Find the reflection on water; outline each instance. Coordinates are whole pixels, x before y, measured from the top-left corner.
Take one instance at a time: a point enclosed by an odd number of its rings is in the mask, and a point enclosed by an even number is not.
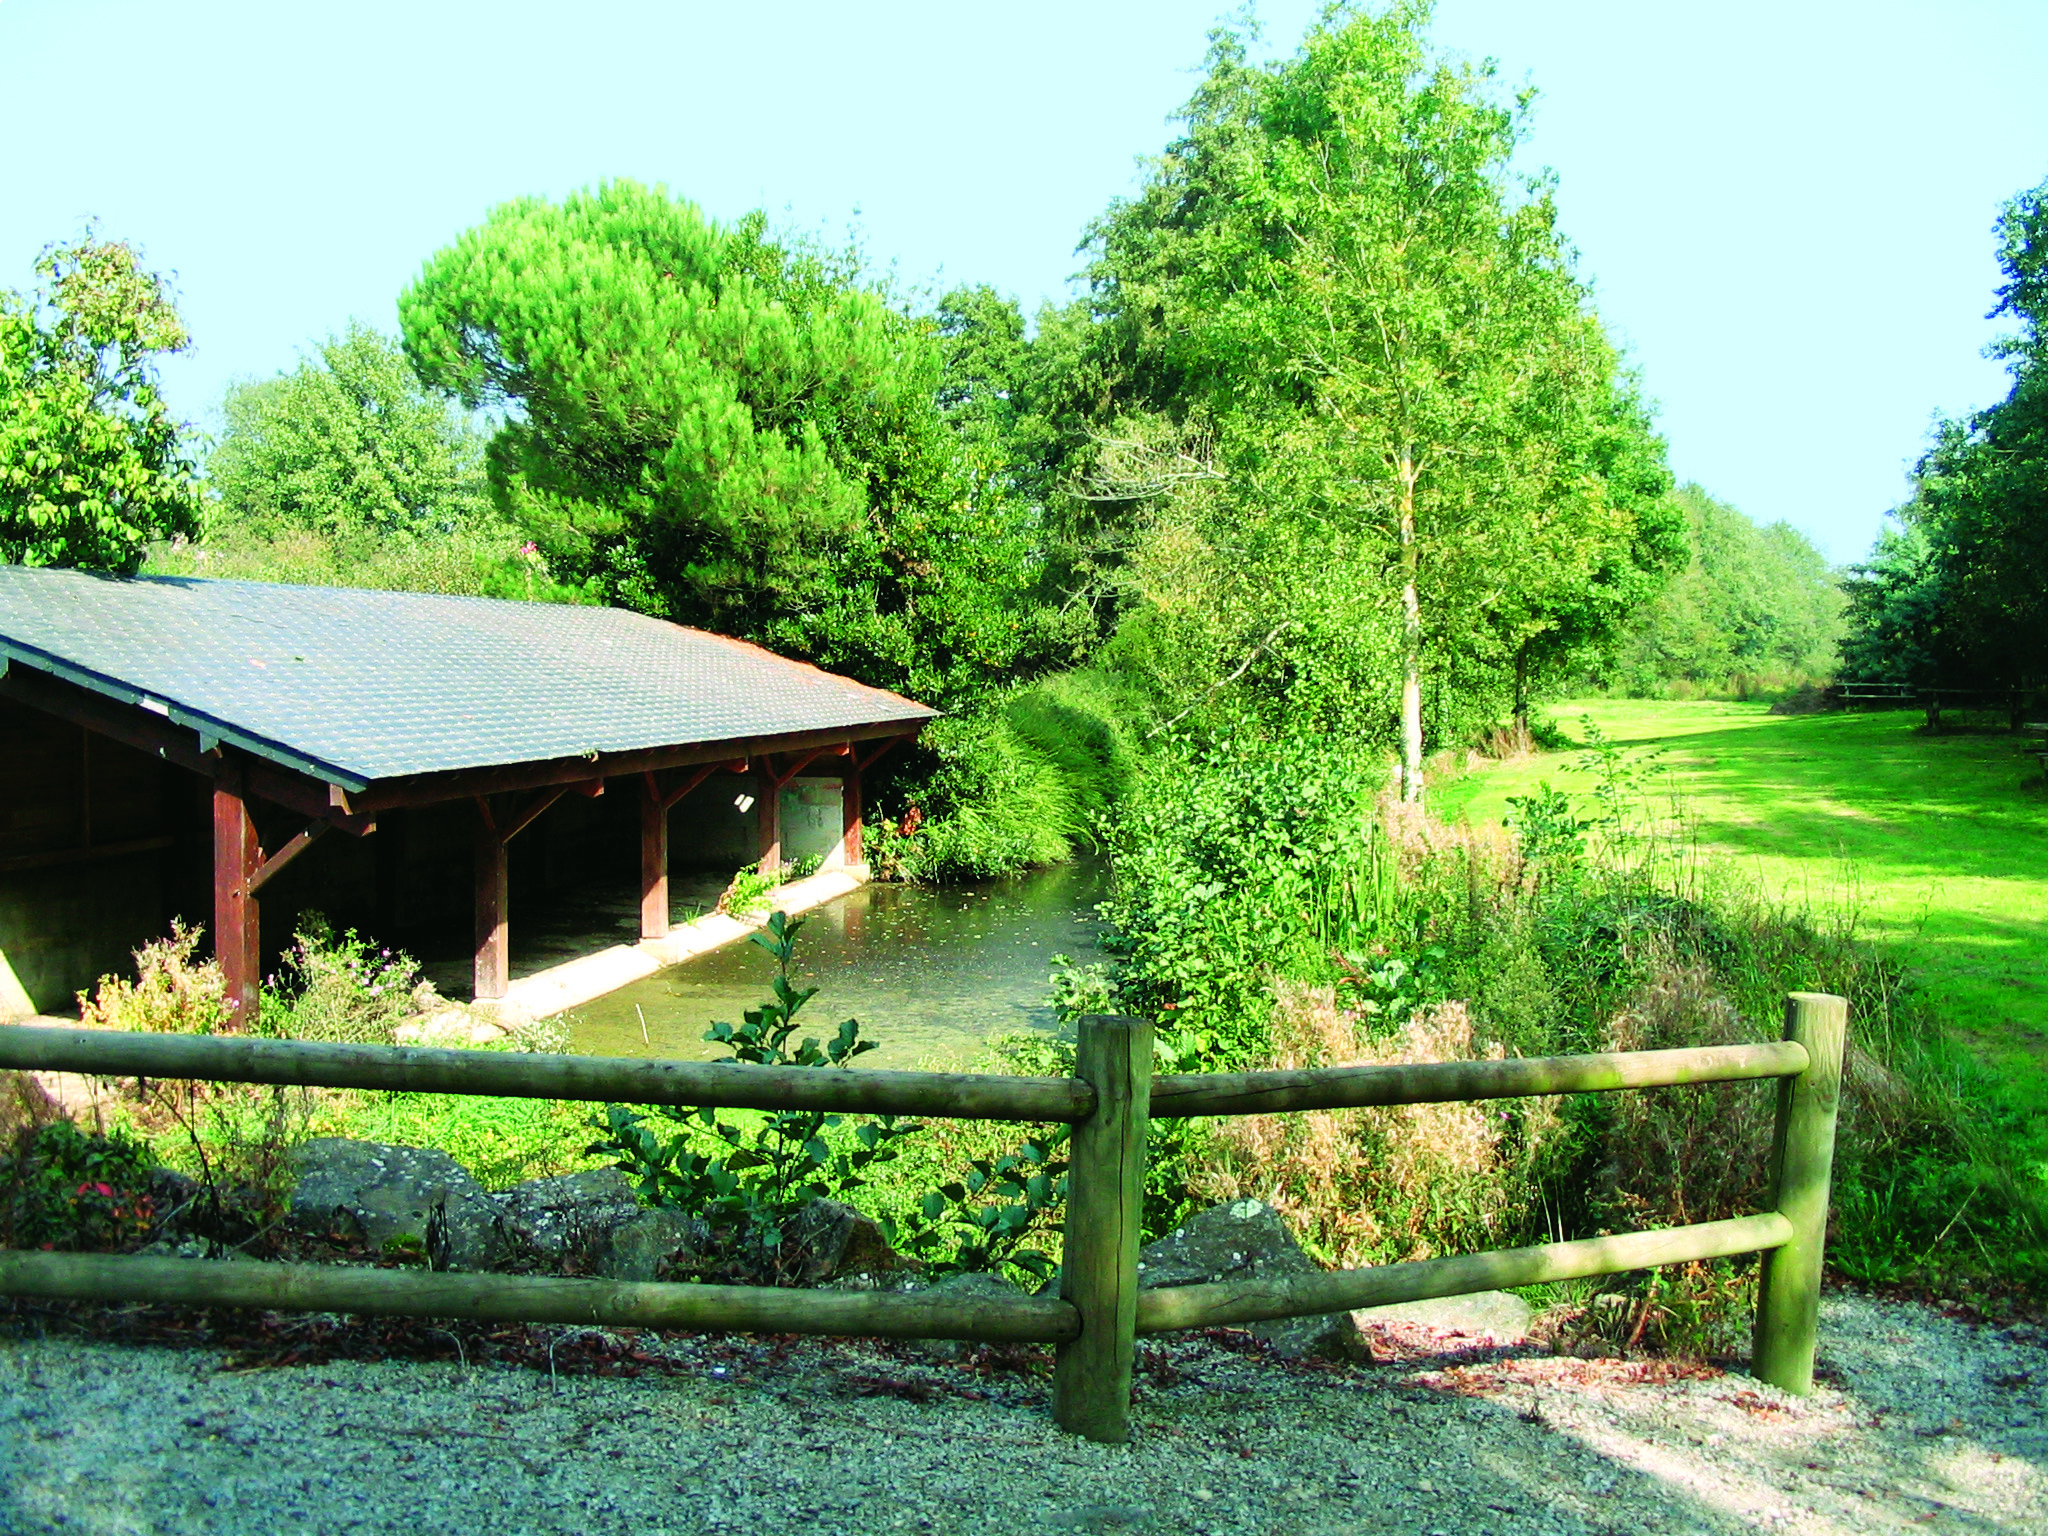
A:
[[[867,886],[808,913],[796,950],[801,981],[821,988],[800,1019],[802,1036],[827,1037],[843,1018],[854,1016],[880,1048],[861,1057],[863,1064],[910,1067],[923,1060],[964,1061],[994,1034],[1054,1026],[1047,1000],[1052,955],[1063,952],[1083,964],[1100,957],[1094,906],[1106,893],[1106,871],[1100,861],[1085,861],[983,884],[937,890],[902,886]],[[743,940],[603,997],[580,1010],[571,1049],[588,1053],[705,1060],[725,1054],[701,1038],[714,1018],[738,1023],[745,1009],[765,999],[773,962],[758,946]]]

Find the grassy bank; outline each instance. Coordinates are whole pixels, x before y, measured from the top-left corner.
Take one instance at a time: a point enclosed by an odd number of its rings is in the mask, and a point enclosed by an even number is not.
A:
[[[1748,881],[1773,900],[1827,919],[1851,916],[1859,933],[1903,961],[1983,1075],[1972,1087],[1988,1096],[2035,1176],[2048,1179],[2048,799],[2040,771],[2004,731],[1927,736],[1916,712],[1772,716],[1762,704],[1596,700],[1557,706],[1554,714],[1565,735],[1581,740],[1586,718],[1613,740],[1635,749],[1661,749],[1674,817],[1693,850],[1722,877]],[[1460,773],[1437,784],[1431,810],[1446,819],[1498,824],[1509,811],[1508,801],[1546,782],[1589,804],[1593,778],[1576,769],[1577,753],[1564,749]]]

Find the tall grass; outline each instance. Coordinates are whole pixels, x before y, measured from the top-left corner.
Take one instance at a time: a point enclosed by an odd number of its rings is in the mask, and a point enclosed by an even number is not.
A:
[[[1826,989],[1849,997],[1852,1026],[1838,1158],[1832,1260],[1838,1271],[1867,1280],[2048,1277],[2042,1204],[2005,1157],[1984,1096],[1929,1003],[1880,952],[1858,940],[1853,912],[1816,915],[1786,908],[1702,856],[1660,798],[1652,763],[1609,747],[1590,763],[1603,784],[1592,819],[1579,820],[1553,796],[1517,801],[1513,829],[1451,826],[1372,800],[1381,773],[1336,741],[1241,742],[1190,754],[1135,787],[1112,826],[1120,1003],[1161,1019],[1167,1061],[1216,1068],[1648,1049],[1776,1038],[1785,992]],[[1572,1098],[1553,1105],[1307,1115],[1199,1129],[1179,1144],[1181,1202],[1254,1194],[1288,1210],[1328,1260],[1377,1262],[1626,1228],[1713,1220],[1757,1208],[1765,1195],[1772,1097],[1769,1085],[1733,1084]],[[1725,1268],[1664,1285],[1659,1315],[1699,1320],[1741,1298]]]

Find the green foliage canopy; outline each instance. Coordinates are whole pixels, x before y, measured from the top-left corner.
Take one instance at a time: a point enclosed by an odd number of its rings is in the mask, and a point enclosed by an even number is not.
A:
[[[206,462],[209,481],[219,503],[215,515],[246,530],[273,534],[287,528],[306,528],[333,535],[445,532],[475,520],[487,510],[482,473],[482,437],[440,397],[422,388],[396,342],[357,322],[289,374],[230,386],[224,401],[225,431]]]
[[[199,505],[195,468],[181,448],[180,433],[157,390],[155,359],[184,349],[189,339],[162,278],[144,269],[134,248],[88,234],[75,244],[47,248],[35,265],[48,288],[28,296],[0,292],[0,561],[125,572],[138,568],[150,543],[195,531]]]
[[[1998,220],[1999,259],[2005,278],[1992,315],[2016,320],[2020,329],[1997,344],[1993,352],[2008,359],[2013,381],[2006,398],[1967,417],[1943,422],[1917,468],[1915,491],[1851,586],[1853,632],[1844,650],[1851,676],[1954,686],[2039,685],[2048,675],[2048,519],[2048,180],[2009,201]]]
[[[945,699],[1029,663],[1039,643],[1028,596],[1036,564],[1014,508],[1000,494],[980,494],[938,404],[940,358],[930,326],[893,308],[859,278],[858,261],[772,240],[759,214],[723,228],[660,189],[614,181],[556,204],[530,199],[507,203],[433,259],[400,302],[407,354],[425,382],[506,416],[486,455],[497,504],[529,524],[556,566],[624,605],[763,642],[874,682]]]
[[[1238,645],[1270,648],[1280,685],[1299,694],[1305,673],[1335,670],[1354,711],[1397,686],[1407,792],[1419,794],[1425,670],[1548,666],[1607,637],[1681,553],[1659,444],[1571,269],[1546,185],[1514,186],[1507,171],[1521,116],[1495,99],[1486,71],[1432,60],[1421,35],[1427,8],[1401,4],[1378,16],[1335,6],[1291,61],[1254,68],[1234,33],[1216,33],[1207,78],[1185,112],[1187,131],[1156,164],[1140,197],[1113,209],[1095,231],[1096,358],[1114,375],[1126,419],[1148,411],[1176,429],[1170,455],[1223,486],[1198,537],[1231,546],[1222,564],[1259,573]],[[1135,507],[1141,531],[1159,476],[1099,477],[1106,456],[1132,435],[1093,432],[1098,504]]]
[[[1672,499],[1683,514],[1688,554],[1686,567],[1635,617],[1614,668],[1620,680],[1635,693],[1652,693],[1675,681],[1718,688],[1738,674],[1776,673],[1813,681],[1833,675],[1845,601],[1836,573],[1808,539],[1784,522],[1760,527],[1695,484],[1687,484]]]

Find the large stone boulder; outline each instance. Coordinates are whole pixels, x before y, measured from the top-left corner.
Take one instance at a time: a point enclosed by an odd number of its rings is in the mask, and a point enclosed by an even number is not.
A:
[[[1528,1337],[1536,1312],[1529,1302],[1505,1292],[1492,1291],[1363,1309],[1351,1314],[1361,1326],[1404,1325],[1467,1338],[1484,1338],[1495,1344],[1520,1343]]]
[[[784,1254],[795,1263],[802,1283],[812,1285],[859,1276],[881,1276],[916,1267],[915,1262],[896,1252],[876,1222],[841,1202],[820,1198],[809,1200],[786,1222],[783,1233]]]
[[[948,1276],[921,1290],[922,1297],[938,1301],[979,1300],[1017,1300],[1027,1294],[1002,1276],[981,1272],[960,1272]],[[980,1346],[970,1341],[928,1338],[906,1341],[913,1347],[934,1359],[956,1361],[971,1359]]]
[[[289,1220],[303,1232],[338,1232],[360,1239],[377,1252],[406,1247],[424,1251],[436,1269],[489,1270],[515,1256],[528,1239],[500,1205],[449,1155],[438,1150],[319,1137],[299,1147],[293,1155],[299,1176],[289,1207]]]
[[[1319,1267],[1303,1252],[1280,1212],[1260,1201],[1247,1198],[1215,1206],[1196,1214],[1177,1230],[1140,1251],[1139,1287],[1146,1289],[1252,1279],[1275,1279],[1315,1273]],[[1350,1358],[1364,1352],[1364,1340],[1348,1312],[1257,1322],[1249,1329],[1284,1357]]]
[[[613,1230],[597,1250],[594,1267],[598,1276],[625,1281],[652,1281],[664,1279],[705,1252],[711,1241],[707,1223],[673,1209],[651,1208],[638,1211],[636,1215]]]
[[[565,1175],[528,1180],[497,1196],[510,1221],[525,1232],[541,1257],[556,1264],[568,1259],[592,1259],[608,1247],[616,1231],[645,1213],[624,1173],[614,1166]]]

